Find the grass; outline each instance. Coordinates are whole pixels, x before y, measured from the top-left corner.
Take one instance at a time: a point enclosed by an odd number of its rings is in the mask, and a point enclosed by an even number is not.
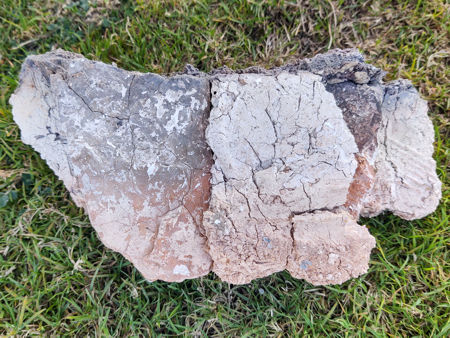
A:
[[[0,5],[0,335],[97,335],[101,336],[156,335],[310,336],[445,337],[450,335],[449,304],[449,176],[449,114],[450,102],[449,68],[450,5],[444,1],[365,1],[359,0],[265,1],[235,0],[225,1],[110,1],[20,0],[1,0]],[[122,256],[102,247],[85,214],[73,204],[67,191],[35,151],[21,142],[18,127],[14,124],[8,100],[16,86],[21,63],[27,55],[46,52],[56,46],[132,70],[163,73],[182,70],[185,63],[190,63],[204,71],[223,65],[238,69],[249,65],[274,66],[299,57],[309,56],[337,47],[356,47],[362,50],[370,62],[388,71],[387,80],[401,77],[410,79],[428,101],[436,133],[435,155],[439,176],[443,183],[443,199],[435,213],[421,220],[408,222],[388,214],[363,221],[377,239],[377,247],[372,254],[370,271],[365,275],[338,286],[316,287],[282,272],[243,286],[236,286],[220,282],[214,274],[177,284],[161,282],[148,283]]]

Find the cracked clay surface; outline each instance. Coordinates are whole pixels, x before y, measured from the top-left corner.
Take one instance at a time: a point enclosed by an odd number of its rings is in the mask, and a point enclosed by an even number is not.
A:
[[[433,153],[434,129],[427,115],[427,106],[409,82],[401,80],[383,84],[382,71],[366,63],[357,50],[336,50],[270,70],[254,67],[243,70],[217,69],[206,75],[188,65],[184,73],[168,76],[125,71],[114,66],[89,60],[78,54],[57,50],[46,54],[28,57],[21,68],[20,85],[11,99],[14,118],[21,130],[22,141],[34,147],[63,181],[77,205],[84,208],[103,243],[128,258],[147,280],[180,281],[205,275],[213,271],[224,281],[240,284],[286,269],[296,278],[302,278],[316,285],[341,283],[366,272],[375,240],[366,227],[357,224],[359,216],[373,216],[387,210],[405,219],[423,218],[437,207],[441,194]]]

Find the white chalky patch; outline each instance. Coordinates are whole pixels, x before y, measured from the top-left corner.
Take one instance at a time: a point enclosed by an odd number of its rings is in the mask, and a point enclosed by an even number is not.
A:
[[[190,275],[190,272],[186,265],[176,265],[174,269],[173,268],[173,273],[177,275],[181,275],[186,276]]]

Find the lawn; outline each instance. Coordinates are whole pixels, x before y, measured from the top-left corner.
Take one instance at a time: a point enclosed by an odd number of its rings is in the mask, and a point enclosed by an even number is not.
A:
[[[139,1],[1,0],[0,5],[0,335],[36,335],[117,336],[156,335],[309,336],[446,337],[450,335],[449,229],[450,101],[450,4],[444,0],[400,1],[325,0],[297,1],[206,1]],[[21,142],[19,129],[13,121],[8,100],[17,85],[21,63],[27,55],[46,52],[57,47],[80,53],[91,59],[112,63],[129,70],[162,73],[181,71],[187,62],[204,71],[224,65],[234,69],[257,65],[269,67],[336,48],[357,47],[364,53],[368,61],[388,72],[386,79],[409,78],[428,102],[436,133],[435,154],[439,176],[443,184],[443,198],[437,211],[424,219],[409,222],[389,214],[361,221],[377,239],[377,247],[372,253],[369,273],[338,286],[315,287],[284,272],[240,286],[223,283],[212,273],[206,277],[181,283],[147,282],[122,256],[107,249],[102,245],[83,211],[75,206],[65,188],[35,151]]]

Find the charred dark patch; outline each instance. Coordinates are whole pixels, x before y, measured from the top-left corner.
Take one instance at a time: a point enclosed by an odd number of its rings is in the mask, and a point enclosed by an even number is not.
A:
[[[381,105],[382,99],[375,88],[367,85],[360,85],[350,81],[346,81],[335,84],[327,84],[326,89],[334,95],[338,107],[342,110],[344,119],[355,138],[356,143],[360,152],[365,151],[372,153],[377,145],[376,135],[381,121]]]

